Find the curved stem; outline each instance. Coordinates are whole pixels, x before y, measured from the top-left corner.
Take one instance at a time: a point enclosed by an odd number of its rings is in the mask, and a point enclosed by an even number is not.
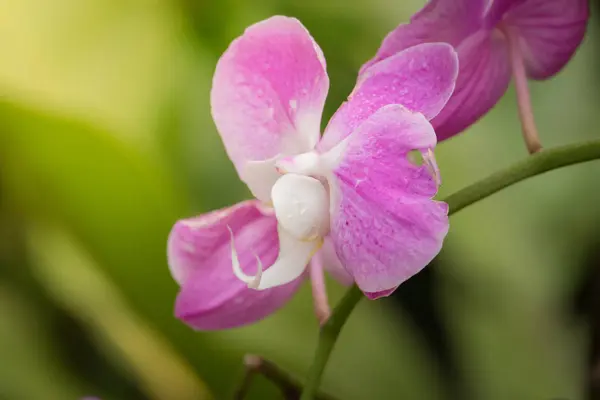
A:
[[[538,175],[551,170],[600,158],[600,140],[563,146],[539,152],[512,166],[489,176],[449,196],[443,200],[449,204],[449,216],[509,186],[531,177]],[[320,331],[318,344],[305,387],[300,400],[312,400],[317,392],[327,362],[343,326],[356,305],[363,297],[362,292],[354,285],[347,292],[342,299],[334,309],[330,318]]]
[[[253,379],[256,374],[261,375],[273,383],[278,388],[285,399],[291,399],[298,400],[302,390],[302,384],[296,378],[289,374],[274,363],[259,356],[249,354],[244,357],[244,363],[246,367],[246,372],[242,382],[234,395],[234,400],[244,400],[247,396]],[[315,400],[336,400],[335,398],[323,393],[315,393]]]
[[[551,170],[600,158],[600,140],[592,141],[552,148],[536,153],[506,169],[495,173],[449,196],[443,200],[449,205],[449,216],[468,206],[518,182]]]

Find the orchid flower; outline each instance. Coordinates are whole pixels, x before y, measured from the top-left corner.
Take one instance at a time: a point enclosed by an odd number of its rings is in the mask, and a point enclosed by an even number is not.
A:
[[[375,57],[362,67],[362,73],[376,63],[386,59],[405,49],[418,44],[430,42],[446,42],[455,46],[459,55],[460,69],[455,91],[445,108],[432,122],[439,140],[444,140],[458,134],[475,122],[494,106],[507,90],[512,75],[515,84],[520,115],[525,141],[530,152],[538,151],[541,147],[534,121],[528,90],[527,79],[542,80],[552,77],[560,71],[572,57],[584,37],[589,13],[587,0],[430,0],[425,7],[412,17],[410,23],[399,26],[385,38]]]
[[[172,275],[181,287],[176,304],[176,315],[196,329],[222,329],[254,322],[272,313],[291,297],[309,272],[318,309],[328,310],[322,272],[323,264],[339,279],[347,284],[355,283],[371,299],[388,295],[400,284],[421,270],[438,254],[448,230],[447,204],[432,200],[438,189],[439,174],[433,153],[437,139],[429,120],[438,114],[452,93],[458,71],[458,59],[452,47],[444,43],[423,44],[398,53],[363,74],[349,98],[334,115],[321,138],[320,132],[321,118],[329,83],[323,53],[304,26],[296,19],[276,16],[251,26],[229,46],[217,64],[211,94],[212,114],[228,155],[237,171],[256,199],[176,223],[169,237],[168,258]],[[415,150],[423,156],[419,166],[406,157]]]

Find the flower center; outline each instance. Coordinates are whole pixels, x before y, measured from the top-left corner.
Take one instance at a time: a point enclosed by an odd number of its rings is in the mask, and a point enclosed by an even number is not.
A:
[[[311,241],[324,236],[329,232],[329,197],[326,189],[320,181],[311,177],[292,173],[288,173],[280,177],[272,187],[271,196],[276,217],[281,227],[298,240],[305,241]]]
[[[283,157],[276,162],[276,168],[281,173],[289,173],[307,175],[321,175],[321,162],[320,155],[314,151],[303,153],[298,155]]]

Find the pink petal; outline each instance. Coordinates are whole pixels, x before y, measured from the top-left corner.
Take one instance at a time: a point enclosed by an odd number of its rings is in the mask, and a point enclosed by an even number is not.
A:
[[[295,154],[311,150],[318,140],[320,132],[320,120],[329,84],[324,57],[321,50],[303,25],[297,19],[277,16],[248,27],[243,35],[234,40],[218,62],[213,80],[211,95],[212,114],[227,151],[242,179],[246,180],[244,169],[247,162],[268,160],[279,154]]]
[[[399,105],[388,105],[378,111],[366,121],[343,143],[332,151],[342,151],[341,160],[333,170],[335,178],[331,183],[333,209],[330,235],[334,243],[336,252],[347,271],[351,273],[360,289],[374,297],[381,291],[385,295],[426,266],[439,252],[448,230],[447,204],[430,200],[436,191],[437,186],[426,165],[416,166],[407,160],[408,151],[415,150],[426,151],[436,145],[436,138],[432,127],[423,115],[414,113]]]
[[[318,147],[322,152],[330,149],[347,136],[364,121],[382,107],[391,104],[400,104],[412,111],[422,113],[429,119],[435,117],[445,105],[453,90],[458,72],[458,61],[456,53],[450,45],[443,43],[428,43],[409,48],[374,65],[361,75],[356,87],[346,103],[341,106],[332,118],[327,127],[323,138]]]
[[[546,79],[556,74],[563,68],[573,55],[584,38],[589,14],[588,0],[528,0],[518,2],[507,12],[503,23],[510,29],[516,29],[520,38],[520,43],[529,76],[534,79]]]
[[[484,19],[484,27],[488,29],[492,29],[496,27],[502,20],[505,16],[508,11],[521,4],[530,0],[490,0],[491,4],[486,12]]]
[[[445,42],[456,46],[469,35],[480,29],[485,9],[488,1],[484,0],[431,0],[417,13],[411,19],[410,24],[402,24],[388,34],[384,40],[375,57],[366,63],[361,69],[361,74],[370,66],[403,50],[418,44],[430,42]]]
[[[459,133],[477,121],[495,105],[507,90],[511,77],[510,63],[507,44],[505,39],[501,35],[482,30],[466,39],[457,49],[459,57],[460,70],[453,95],[444,108],[431,122],[435,129],[439,142]]]
[[[178,221],[170,233],[168,244],[168,261],[173,277],[182,286],[176,301],[175,312],[177,317],[195,329],[210,330],[232,328],[259,321],[272,313],[285,304],[298,289],[303,279],[298,279],[286,285],[262,291],[252,290],[234,276],[232,267],[229,226],[235,235],[235,242],[241,267],[247,273],[252,275],[256,273],[257,264],[255,253],[266,267],[271,265],[277,257],[279,250],[277,235],[277,221],[270,210],[262,208],[258,201],[245,201],[234,206],[216,211],[197,217]]]
[[[397,288],[398,287],[394,287],[390,289],[377,292],[368,292],[364,293],[366,297],[372,300],[374,300],[382,297],[386,297],[392,294]]]
[[[319,251],[324,267],[334,279],[343,285],[348,286],[352,285],[354,281],[351,275],[346,270],[337,256],[333,243],[329,236],[325,238],[321,251]]]

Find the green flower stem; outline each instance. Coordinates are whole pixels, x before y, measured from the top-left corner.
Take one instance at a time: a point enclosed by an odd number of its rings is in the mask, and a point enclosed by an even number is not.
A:
[[[299,400],[313,400],[320,385],[321,379],[328,360],[343,326],[356,305],[364,295],[358,287],[353,285],[347,292],[335,308],[327,321],[320,329],[317,347],[304,390]]]
[[[449,196],[443,200],[449,204],[449,216],[507,187],[526,179],[551,170],[600,158],[600,140],[552,148],[536,153],[508,168],[493,174]],[[354,285],[347,292],[333,311],[331,317],[321,328],[317,347],[304,389],[300,400],[313,400],[320,384],[328,360],[343,326],[354,308],[363,297],[362,292]]]
[[[571,165],[594,160],[600,158],[600,140],[592,141],[546,149],[534,154],[510,167],[495,173],[449,196],[444,200],[449,206],[449,216],[472,204],[489,196],[507,187],[526,179],[552,170]]]

